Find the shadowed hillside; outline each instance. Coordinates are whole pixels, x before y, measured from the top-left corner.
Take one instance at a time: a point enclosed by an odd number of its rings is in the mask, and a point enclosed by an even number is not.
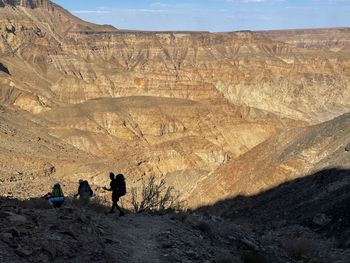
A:
[[[80,262],[84,261],[93,262],[217,262],[265,262],[280,263],[293,262],[344,263],[350,260],[350,242],[349,238],[350,224],[350,190],[349,170],[335,168],[321,171],[282,185],[276,188],[252,197],[238,197],[231,200],[222,201],[210,207],[203,207],[196,211],[176,213],[154,213],[128,214],[124,217],[103,214],[108,209],[96,200],[85,207],[75,200],[67,199],[61,209],[51,209],[42,198],[23,201],[1,198],[0,203],[0,237],[0,258],[2,262],[20,262],[27,260],[38,262],[65,262],[69,261]]]
[[[347,235],[346,231],[350,229],[350,170],[338,168],[333,168],[320,171],[294,180],[280,185],[277,187],[262,193],[250,197],[240,196],[230,199],[221,201],[211,206],[200,208],[199,211],[204,211],[219,215],[230,220],[242,220],[263,226],[270,226],[279,221],[285,221],[286,225],[299,224],[309,227],[316,227],[313,229],[332,235]],[[320,228],[312,222],[314,218],[321,214],[325,214],[330,220]]]
[[[59,209],[49,208],[44,199],[34,199],[23,201],[12,200],[1,198],[0,203],[0,237],[0,262],[21,262],[25,261],[42,262],[118,262],[122,261],[139,263],[144,262],[227,262],[221,260],[229,260],[229,262],[243,262],[245,257],[252,255],[272,263],[287,262],[296,262],[287,256],[285,251],[272,249],[263,245],[255,234],[236,225],[232,225],[219,218],[214,219],[194,214],[175,213],[155,214],[150,213],[136,214],[128,214],[122,217],[115,215],[105,215],[104,213],[108,208],[96,203],[85,206],[74,200],[66,200],[65,204]]]
[[[315,260],[311,262],[349,262],[350,256],[350,170],[338,168],[329,168],[283,184],[268,191],[252,196],[238,196],[234,198],[221,201],[211,206],[203,207],[198,210],[200,213],[217,215],[238,225],[245,225],[254,229],[260,236],[268,239],[272,242],[279,242],[288,249],[292,249],[292,244],[284,244],[284,242],[301,242],[296,246],[305,246],[297,248],[304,253],[312,253],[315,258],[311,259],[311,254],[303,256],[310,257],[304,261]],[[327,244],[338,248],[339,250],[328,248]],[[320,245],[318,252],[315,246],[318,241]]]

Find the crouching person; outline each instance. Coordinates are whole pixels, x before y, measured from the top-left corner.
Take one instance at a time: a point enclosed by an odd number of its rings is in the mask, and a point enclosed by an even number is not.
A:
[[[59,183],[57,183],[53,186],[52,191],[53,192],[50,192],[44,196],[44,197],[52,207],[57,208],[61,207],[65,200],[63,192],[61,187]]]

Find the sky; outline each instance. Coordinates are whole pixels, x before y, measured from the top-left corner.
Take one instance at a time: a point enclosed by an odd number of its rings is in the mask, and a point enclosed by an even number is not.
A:
[[[343,27],[350,27],[350,0],[234,0],[132,0],[52,0],[82,19],[99,24],[110,24],[119,29],[152,30],[152,31],[177,30],[184,31],[189,30],[219,32],[242,30],[260,30],[306,28]]]

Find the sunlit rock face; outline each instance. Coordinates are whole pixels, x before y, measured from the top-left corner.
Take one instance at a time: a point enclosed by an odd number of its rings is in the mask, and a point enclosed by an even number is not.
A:
[[[350,74],[350,63],[347,43],[350,39],[349,31],[337,29],[306,31],[209,33],[187,32],[138,32],[120,31],[108,25],[99,26],[81,20],[49,1],[4,1],[0,2],[0,63],[6,70],[0,70],[0,118],[3,114],[3,132],[0,136],[7,148],[2,153],[0,174],[3,181],[1,192],[11,192],[18,196],[24,195],[15,190],[17,185],[14,181],[20,177],[24,184],[35,178],[45,181],[63,180],[71,190],[76,186],[71,183],[83,176],[97,185],[105,184],[109,171],[119,171],[127,174],[130,185],[137,185],[141,179],[154,175],[181,190],[185,199],[191,199],[193,206],[217,200],[235,193],[240,189],[249,194],[276,184],[283,179],[271,179],[267,174],[268,160],[276,158],[277,150],[285,144],[277,138],[300,139],[294,135],[310,129],[305,126],[327,121],[348,111],[350,102],[349,78]],[[261,184],[253,175],[237,181],[234,189],[228,182],[236,182],[237,170],[245,176],[247,169],[256,169],[263,179]],[[220,191],[207,191],[216,178],[223,185]],[[282,169],[277,169],[274,178],[291,179],[297,172],[285,177]],[[31,176],[25,176],[16,162],[20,158],[26,160],[22,170],[30,171]],[[265,155],[264,165],[250,166]],[[276,142],[265,151],[262,146],[272,141]],[[303,162],[300,167],[309,169],[313,165]],[[8,130],[22,131],[10,137]],[[327,41],[327,34],[332,34],[332,41]],[[256,188],[250,190],[251,184],[256,184]],[[43,137],[47,145],[41,145]],[[304,154],[309,157],[312,151]]]
[[[287,43],[295,47],[300,48],[310,49],[329,50],[336,52],[345,51],[349,51],[350,47],[350,42],[348,36],[350,32],[350,28],[337,28],[333,29],[320,29],[316,30],[312,29],[286,30],[280,30],[260,32],[263,35],[274,40]]]
[[[50,1],[46,0],[1,0],[0,3],[0,7],[3,7],[7,5],[12,6],[19,6],[29,8],[47,7],[51,5]]]
[[[249,196],[256,195],[295,179],[306,176],[325,169],[334,168],[350,169],[350,163],[349,155],[346,147],[349,140],[350,128],[350,114],[348,113],[324,123],[308,127],[292,129],[264,142],[248,152],[229,162],[215,171],[214,174],[205,177],[196,187],[190,195],[191,197],[189,205],[195,207],[199,204],[211,204],[215,201],[229,199],[240,195]],[[349,186],[350,180],[347,178],[330,187],[340,188]],[[324,195],[328,190],[322,189]]]
[[[315,123],[330,119],[347,110],[349,98],[348,84],[349,80],[349,54],[344,50],[348,35],[348,30],[332,30],[332,41],[325,43],[325,39],[330,33],[326,31],[287,31],[280,34],[273,32],[245,32],[212,34],[208,33],[156,33],[119,31],[109,26],[98,26],[84,22],[57,6],[52,10],[41,8],[11,8],[7,6],[1,9],[1,23],[0,30],[2,38],[0,45],[1,52],[10,55],[15,80],[25,80],[26,87],[20,87],[22,93],[27,90],[48,102],[80,103],[90,99],[104,97],[143,96],[157,96],[199,100],[224,97],[235,105],[244,105],[261,109],[291,118]],[[310,43],[319,43],[320,48],[316,49],[314,44],[307,44],[308,34]],[[16,87],[24,84],[15,82]],[[290,41],[295,34],[295,42]],[[19,106],[26,103],[18,102]]]

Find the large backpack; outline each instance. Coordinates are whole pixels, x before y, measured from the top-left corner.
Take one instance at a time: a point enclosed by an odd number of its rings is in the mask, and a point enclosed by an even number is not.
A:
[[[81,182],[80,186],[80,190],[79,192],[80,196],[87,196],[85,197],[90,196],[90,198],[93,194],[93,192],[88,182],[88,181],[84,180],[86,181]]]
[[[126,195],[126,185],[124,176],[122,174],[118,174],[116,177],[116,181],[117,191],[119,196],[123,196]]]
[[[52,197],[64,197],[64,195],[61,187],[59,187],[61,186],[57,184],[55,185],[54,186],[52,190]]]

